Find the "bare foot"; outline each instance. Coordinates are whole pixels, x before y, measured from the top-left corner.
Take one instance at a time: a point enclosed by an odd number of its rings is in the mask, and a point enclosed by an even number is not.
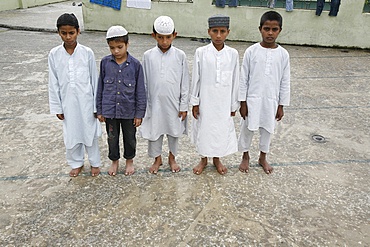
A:
[[[149,172],[152,174],[157,174],[160,166],[162,165],[162,161],[161,156],[157,156],[159,157],[156,157],[154,162],[150,168],[149,167]]]
[[[175,157],[170,151],[168,159],[169,160],[169,164],[172,172],[175,173],[179,172],[181,169],[177,163],[175,159]]]
[[[126,164],[125,175],[128,176],[134,174],[135,170],[133,164],[133,159],[128,159],[127,161],[126,159]]]
[[[193,168],[193,173],[199,175],[203,172],[204,169],[207,165],[207,157],[203,158],[201,158],[201,160],[198,165]]]
[[[221,162],[219,158],[213,158],[213,164],[215,165],[217,170],[219,174],[223,175],[227,173],[227,169]]]
[[[81,173],[83,166],[80,166],[82,167],[72,169],[69,174],[70,177],[76,177],[80,174],[78,173]]]
[[[273,170],[273,167],[269,165],[269,164],[265,158],[263,159],[264,158],[260,158],[258,162],[261,167],[262,165],[262,167],[266,174],[271,174]]]
[[[100,173],[100,168],[98,167],[92,167],[91,165],[91,176],[94,177],[99,175]]]
[[[249,161],[250,159],[249,154],[248,152],[244,152],[242,158],[242,160],[239,166],[239,170],[244,173],[248,173],[249,171]]]
[[[118,171],[119,164],[119,160],[115,160],[117,161],[112,161],[112,163],[108,171],[108,173],[110,176],[114,176],[117,175]]]

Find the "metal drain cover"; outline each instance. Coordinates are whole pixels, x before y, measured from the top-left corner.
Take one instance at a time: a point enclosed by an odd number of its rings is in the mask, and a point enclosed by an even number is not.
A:
[[[317,134],[313,135],[312,134],[312,139],[316,142],[320,143],[324,143],[326,142],[326,138],[325,137],[321,135],[315,135]]]

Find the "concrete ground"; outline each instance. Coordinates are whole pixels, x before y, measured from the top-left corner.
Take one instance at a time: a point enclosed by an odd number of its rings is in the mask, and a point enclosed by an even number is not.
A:
[[[274,168],[273,174],[267,176],[258,165],[257,134],[251,152],[251,168],[249,174],[242,174],[238,169],[242,154],[238,153],[222,158],[229,171],[225,176],[219,175],[211,163],[200,176],[192,174],[192,169],[198,162],[199,158],[187,135],[181,138],[181,150],[177,160],[183,169],[177,174],[172,174],[165,162],[158,175],[147,174],[152,161],[146,154],[147,142],[139,137],[135,161],[136,173],[129,177],[123,175],[123,169],[115,178],[107,175],[109,164],[105,132],[100,142],[103,165],[101,176],[90,178],[88,161],[83,174],[76,178],[69,178],[62,135],[62,123],[53,115],[49,115],[47,84],[48,73],[47,56],[50,49],[62,42],[56,33],[40,31],[53,30],[57,17],[64,12],[74,12],[80,15],[81,8],[68,2],[21,10],[0,12],[0,86],[0,187],[0,246],[370,246],[370,120],[370,51],[284,45],[291,55],[291,106],[286,108],[284,120],[277,126],[268,158]],[[83,32],[78,40],[93,49],[98,63],[109,52],[102,32]],[[130,35],[131,44],[128,51],[140,60],[144,51],[156,44],[149,35]],[[205,43],[178,37],[173,44],[186,52],[191,68],[194,50]],[[241,58],[249,42],[226,42],[238,50]],[[239,116],[234,120],[239,133]]]

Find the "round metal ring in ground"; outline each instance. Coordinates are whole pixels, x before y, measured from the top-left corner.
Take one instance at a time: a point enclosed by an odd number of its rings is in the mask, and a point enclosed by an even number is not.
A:
[[[312,139],[316,142],[320,143],[324,143],[326,142],[326,138],[324,136],[315,134],[316,135],[312,135]]]

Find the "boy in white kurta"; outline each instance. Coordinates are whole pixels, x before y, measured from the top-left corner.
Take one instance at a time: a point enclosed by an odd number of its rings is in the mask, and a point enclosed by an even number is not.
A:
[[[51,50],[48,57],[49,75],[49,101],[51,114],[55,114],[59,119],[63,121],[63,132],[67,161],[72,169],[69,174],[72,177],[76,177],[81,172],[84,161],[84,153],[86,149],[91,167],[91,176],[97,176],[100,172],[100,156],[98,138],[101,134],[101,127],[95,116],[96,110],[96,106],[95,101],[98,77],[98,72],[93,51],[89,48],[78,43],[77,38],[80,31],[77,18],[72,14],[63,14],[58,18],[57,23],[58,33],[63,41],[63,44],[56,47]]]
[[[157,46],[145,52],[143,58],[143,65],[147,95],[147,108],[146,113],[139,131],[142,137],[148,140],[148,154],[151,158],[155,158],[154,162],[148,171],[156,175],[162,162],[162,150],[163,138],[165,134],[167,135],[169,150],[168,162],[172,172],[179,172],[180,168],[175,159],[178,151],[178,146],[179,138],[183,134],[187,134],[187,113],[188,109],[189,77],[188,64],[185,52],[171,45],[176,36],[173,20],[167,16],[160,16],[154,21],[152,37],[157,41]]]
[[[280,121],[284,115],[283,106],[288,106],[290,101],[290,65],[288,52],[275,41],[282,29],[282,19],[281,15],[274,11],[269,11],[262,15],[259,28],[262,36],[262,41],[247,48],[245,52],[241,69],[240,82],[240,90],[239,99],[241,103],[240,113],[242,117],[241,124],[241,130],[239,138],[239,151],[243,152],[242,162],[239,167],[239,171],[248,173],[249,167],[249,149],[251,144],[254,131],[260,130],[260,142],[259,146],[260,152],[259,163],[267,174],[271,173],[273,169],[268,163],[266,159],[266,155],[269,151],[271,135],[274,132],[276,121]]]
[[[233,153],[237,151],[237,140],[234,123],[232,118],[239,107],[238,97],[239,79],[239,56],[237,50],[225,45],[225,41],[229,33],[229,16],[215,15],[208,19],[209,28],[207,33],[211,36],[212,43],[197,49],[194,57],[190,103],[193,107],[192,112],[193,117],[192,122],[192,131],[191,140],[196,146],[198,153],[202,156],[200,163],[192,169],[195,174],[201,174],[207,164],[207,157],[213,157],[213,163],[216,167],[217,171],[222,175],[227,172],[227,168],[221,162],[219,158]]]

